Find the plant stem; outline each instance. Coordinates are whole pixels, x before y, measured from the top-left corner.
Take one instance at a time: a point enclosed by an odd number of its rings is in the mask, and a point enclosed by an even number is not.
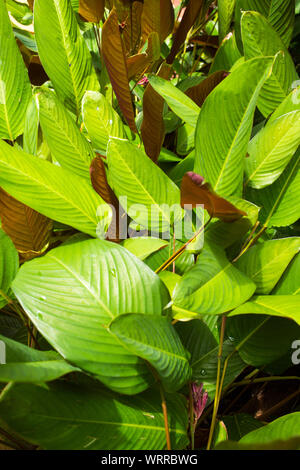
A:
[[[216,421],[219,404],[221,396],[222,386],[222,381],[220,385],[221,366],[223,347],[224,338],[226,322],[226,317],[224,314],[222,317],[222,321],[220,335],[220,339],[218,355],[217,375],[216,384],[216,388],[214,404],[212,420],[211,424],[210,429],[207,447],[207,450],[211,450],[210,449],[212,442]]]
[[[164,393],[163,387],[161,383],[159,385],[161,398],[162,402],[162,410],[163,412],[165,429],[166,437],[167,450],[171,450],[171,442],[169,429],[168,420],[167,406]]]

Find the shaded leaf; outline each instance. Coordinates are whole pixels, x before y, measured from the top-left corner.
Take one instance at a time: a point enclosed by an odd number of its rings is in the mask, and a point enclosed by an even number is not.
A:
[[[285,295],[287,294],[298,295],[300,294],[300,288],[299,284],[298,275],[300,268],[300,256],[298,253],[291,262],[288,267],[283,274],[280,280],[272,292],[272,294]]]
[[[110,79],[114,91],[118,100],[119,105],[130,128],[133,132],[137,132],[129,87],[128,69],[127,69],[125,52],[119,29],[118,18],[117,13],[115,8],[113,8],[103,26],[102,31],[102,37],[101,48],[103,57]]]
[[[229,72],[233,65],[242,57],[238,49],[236,42],[236,38],[235,33],[229,33],[224,39],[221,44],[214,58],[210,68],[209,74],[212,74],[216,72],[221,70],[225,70]]]
[[[218,3],[218,8],[219,30],[219,38],[220,42],[223,40],[230,30],[231,22],[233,17],[235,5],[236,0],[219,0]]]
[[[110,450],[113,446],[115,450],[165,449],[166,443],[164,422],[159,392],[153,391],[131,398],[116,395],[95,386],[91,387],[69,383],[62,383],[57,381],[42,387],[37,385],[29,384],[16,384],[8,386],[1,396],[0,403],[1,418],[4,423],[28,441],[50,450]],[[166,397],[170,422],[170,434],[173,449],[181,449],[187,446],[187,412],[184,401],[180,395],[173,394]]]

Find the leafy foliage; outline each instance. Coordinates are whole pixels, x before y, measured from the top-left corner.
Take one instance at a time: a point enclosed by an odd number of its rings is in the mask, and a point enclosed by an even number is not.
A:
[[[0,442],[12,448],[61,449],[171,450],[194,449],[298,449],[300,444],[297,364],[299,360],[300,319],[299,314],[299,132],[300,128],[299,45],[299,2],[260,0],[179,1],[171,0],[42,0],[28,1],[0,0]],[[285,387],[282,401],[266,408],[251,408],[252,396],[262,397],[267,386],[271,396],[276,393],[275,383]],[[295,399],[291,414],[283,405]]]

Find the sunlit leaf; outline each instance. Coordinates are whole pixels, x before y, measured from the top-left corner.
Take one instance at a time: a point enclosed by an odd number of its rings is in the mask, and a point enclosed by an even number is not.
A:
[[[0,230],[0,294],[0,309],[7,304],[7,295],[9,291],[12,282],[14,278],[17,273],[19,265],[18,255],[16,250],[13,244],[11,239],[7,236],[3,230]]]

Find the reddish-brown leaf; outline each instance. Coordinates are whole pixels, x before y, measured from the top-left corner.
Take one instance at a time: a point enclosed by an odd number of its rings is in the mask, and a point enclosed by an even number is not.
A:
[[[108,184],[106,175],[105,166],[101,157],[97,155],[97,157],[93,159],[90,168],[90,174],[92,185],[95,191],[101,196],[103,200],[111,206],[114,210],[112,211],[113,215],[112,220],[107,233],[107,237],[110,241],[119,242],[120,240],[120,229],[119,225],[120,215],[120,209],[118,201],[114,193]]]
[[[210,47],[216,49],[218,49],[219,45],[219,40],[218,36],[214,36],[206,34],[201,34],[200,36],[196,36],[192,37],[189,41],[190,43],[195,44],[206,47]]]
[[[206,210],[207,210],[211,217],[215,217],[227,222],[233,222],[248,214],[242,211],[225,199],[217,195],[211,187],[209,183],[205,183],[203,177],[193,172],[187,172],[183,177],[181,185],[181,206],[188,205],[195,207],[202,204]]]
[[[86,21],[94,23],[99,23],[103,17],[105,4],[105,0],[79,0],[79,8],[78,12]]]
[[[126,57],[123,43],[120,32],[117,13],[115,8],[113,8],[109,16],[105,22],[102,31],[102,45],[101,43],[102,54],[111,82],[114,91],[118,101],[121,110],[129,126],[133,132],[137,132],[129,85],[128,72],[126,62]]]
[[[160,55],[160,51],[159,36],[157,32],[151,32],[148,41],[148,46],[146,52],[144,53],[137,54],[128,58],[127,63],[128,73],[129,79],[135,78],[138,79],[147,72],[151,65],[159,59]]]
[[[154,90],[150,84],[148,84],[145,90],[143,98],[143,120],[141,128],[141,132],[145,150],[148,156],[155,162],[157,161],[163,143],[165,132],[163,120],[163,115],[164,99]],[[164,62],[160,68],[157,74],[160,77],[167,79],[170,77],[172,71],[172,67]]]
[[[173,41],[172,47],[170,52],[166,60],[170,65],[174,60],[181,46],[184,42],[186,38],[188,32],[194,24],[197,19],[201,13],[203,9],[204,0],[190,0],[185,10],[182,18],[178,28],[176,31]]]
[[[22,259],[27,260],[39,255],[46,246],[49,241],[53,223],[51,220],[22,203],[11,196],[0,187],[0,217],[2,225],[2,229],[9,235],[12,240]]]
[[[140,44],[141,40],[141,17],[143,9],[143,4],[135,0],[131,5],[130,9],[123,12],[122,23],[122,35],[124,42],[126,53],[131,54],[135,54],[139,49]]]
[[[211,92],[222,80],[228,76],[228,72],[224,71],[217,71],[208,77],[197,85],[190,88],[184,93],[189,97],[200,107],[202,106],[204,102],[207,97]]]
[[[175,19],[173,5],[171,0],[160,0],[160,35],[161,43],[163,43],[166,38],[173,32]]]

